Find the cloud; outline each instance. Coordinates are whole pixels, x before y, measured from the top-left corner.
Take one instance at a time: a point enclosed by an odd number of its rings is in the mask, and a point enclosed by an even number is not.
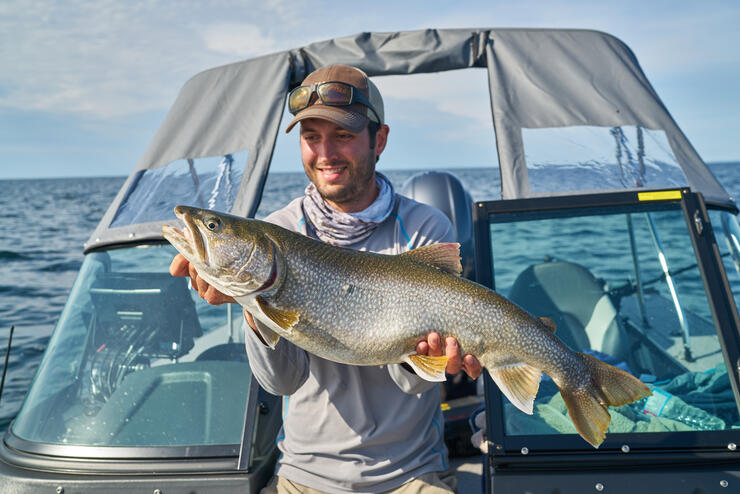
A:
[[[734,49],[740,42],[740,3],[718,0],[710,10],[702,4],[679,4],[668,0],[627,0],[617,3],[594,3],[586,0],[501,2],[496,0],[472,2],[462,9],[455,3],[412,0],[374,8],[357,7],[337,14],[335,3],[318,0],[308,3],[283,0],[220,0],[180,2],[145,0],[2,0],[0,8],[0,108],[32,110],[86,119],[93,123],[142,113],[167,110],[185,81],[204,69],[271,52],[296,47],[315,41],[362,32],[461,27],[563,27],[598,29],[614,34],[631,46],[651,80],[673,82],[689,73],[697,82],[700,75],[717,74],[717,66],[740,67],[740,52]],[[377,79],[392,112],[388,120],[402,119],[421,128],[429,128],[427,108],[457,117],[471,125],[454,130],[463,133],[482,123],[491,126],[485,70],[465,71],[464,77],[451,73]],[[393,109],[394,103],[417,102],[414,112]],[[710,91],[692,87],[699,98]]]
[[[275,15],[283,10],[282,2],[258,2],[252,8],[248,2],[223,2],[189,3],[187,9],[175,9],[171,3],[101,0],[96,2],[49,0],[4,2],[0,6],[0,57],[0,107],[26,109],[75,114],[94,119],[102,119],[167,108],[184,82],[202,70],[270,51],[279,45],[253,23],[223,23],[224,18],[258,15],[270,24]]]
[[[392,104],[392,99],[422,102],[428,107],[448,114],[473,120],[478,123],[491,123],[490,106],[482,103],[489,101],[488,93],[487,72],[483,69],[473,69],[407,76],[390,76],[374,78],[375,82],[386,100],[390,100],[385,105]],[[417,112],[405,112],[392,117],[414,121],[422,125],[428,125],[428,115]]]
[[[206,48],[215,52],[244,57],[252,56],[276,51],[277,44],[276,40],[264,34],[257,25],[246,23],[224,22],[208,25],[202,31],[202,35]]]

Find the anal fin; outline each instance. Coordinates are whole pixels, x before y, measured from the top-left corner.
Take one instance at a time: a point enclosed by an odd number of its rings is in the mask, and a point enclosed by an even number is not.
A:
[[[413,353],[405,356],[404,361],[409,364],[418,376],[428,381],[438,382],[442,382],[446,380],[445,370],[447,365],[447,356],[430,356]]]
[[[533,415],[533,403],[537,393],[543,371],[522,362],[517,362],[499,366],[492,369],[488,369],[492,378],[502,392],[509,400],[513,404],[519,409],[525,413]]]

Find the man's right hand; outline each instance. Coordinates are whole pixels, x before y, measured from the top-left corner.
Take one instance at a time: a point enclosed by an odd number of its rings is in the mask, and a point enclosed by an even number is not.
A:
[[[185,258],[181,254],[177,254],[171,263],[169,270],[171,275],[185,277],[190,276],[192,288],[198,291],[200,297],[213,305],[220,305],[226,303],[237,303],[235,299],[222,293],[201,278],[192,264]],[[249,312],[245,308],[244,313],[245,319],[249,326],[259,335],[254,320]]]
[[[198,291],[199,296],[212,305],[220,305],[226,303],[236,303],[236,300],[232,297],[224,294],[209,284],[199,276],[194,266],[185,258],[181,254],[177,254],[171,263],[169,270],[171,275],[184,277],[189,275],[193,289]]]

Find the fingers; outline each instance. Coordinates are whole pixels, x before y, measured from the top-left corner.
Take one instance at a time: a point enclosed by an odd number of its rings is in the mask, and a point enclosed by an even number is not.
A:
[[[476,357],[470,354],[466,354],[463,360],[463,367],[465,371],[471,378],[475,379],[481,375],[482,371],[482,366]]]
[[[433,332],[428,335],[427,341],[429,346],[429,356],[440,356],[444,353],[441,344],[441,338],[437,332]]]
[[[457,341],[454,337],[447,337],[445,341],[445,354],[448,358],[446,372],[453,374],[457,373],[463,368],[463,363],[459,347]]]
[[[208,287],[207,283],[199,278],[197,271],[193,265],[189,263],[187,267],[188,267],[188,275],[191,280],[191,284],[192,288],[199,292],[199,296],[203,297],[205,292]],[[202,283],[198,282],[202,281]]]
[[[184,258],[181,254],[177,254],[171,263],[170,268],[170,273],[174,276],[189,276],[191,281],[192,288],[198,292],[199,296],[212,305],[221,305],[225,303],[236,303],[236,300],[231,297],[224,294],[209,284],[199,276],[195,267]]]
[[[428,355],[429,353],[429,345],[428,343],[425,339],[424,341],[420,341],[417,345],[416,350],[417,353],[421,355]]]
[[[420,341],[417,345],[416,349],[418,354],[424,355],[437,356],[441,356],[443,353],[441,345],[441,338],[437,332],[432,332],[427,335],[427,340]]]
[[[254,319],[250,312],[249,312],[245,309],[243,309],[243,311],[244,317],[247,323],[253,330],[257,329],[255,324]]]
[[[482,366],[476,357],[470,354],[462,355],[457,341],[453,336],[448,336],[445,340],[443,349],[440,335],[436,332],[431,332],[427,335],[427,339],[418,343],[416,349],[417,353],[423,355],[439,356],[444,353],[448,358],[446,372],[450,374],[455,374],[463,370],[473,379],[479,377],[482,372]]]
[[[169,271],[172,276],[188,276],[188,269],[189,263],[185,257],[178,253],[173,259],[170,266]]]

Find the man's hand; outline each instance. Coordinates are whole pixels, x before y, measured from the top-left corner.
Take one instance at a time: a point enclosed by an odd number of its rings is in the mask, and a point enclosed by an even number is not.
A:
[[[252,315],[245,309],[243,309],[243,313],[245,320],[250,327],[251,328],[256,331],[257,331],[257,329],[256,324]]]
[[[200,278],[194,266],[185,258],[181,254],[177,254],[171,263],[169,270],[171,275],[185,277],[190,276],[192,288],[198,291],[199,296],[212,305],[220,305],[226,303],[236,303],[235,299],[222,293],[210,285],[204,280]]]
[[[460,353],[460,349],[456,339],[450,336],[446,337],[444,352],[443,351],[440,335],[436,332],[432,332],[427,335],[427,340],[418,343],[416,348],[417,354],[436,356],[440,356],[444,353],[448,357],[446,372],[454,375],[463,369],[473,379],[477,378],[482,372],[482,367],[477,358],[470,354],[466,354],[463,358]]]

